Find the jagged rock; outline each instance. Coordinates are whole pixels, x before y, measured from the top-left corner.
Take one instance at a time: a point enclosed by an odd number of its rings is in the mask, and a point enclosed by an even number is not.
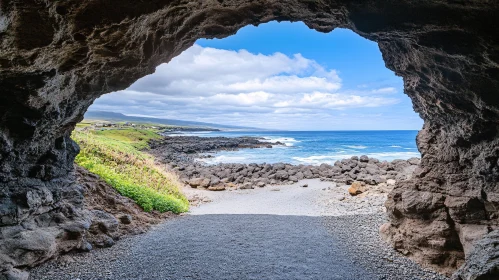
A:
[[[495,230],[485,235],[479,240],[473,244],[473,248],[467,256],[466,259],[466,263],[455,273],[453,278],[457,280],[464,280],[499,279],[499,230]]]
[[[415,211],[404,213],[407,198],[411,204],[427,204],[427,197],[412,198],[412,192],[417,191],[444,201],[447,196],[471,198],[473,210],[477,201],[483,205],[485,215],[475,218],[473,223],[496,226],[499,218],[498,180],[499,114],[497,66],[499,38],[495,29],[499,22],[499,1],[393,1],[388,4],[382,1],[268,1],[229,0],[225,1],[191,1],[187,4],[177,1],[66,0],[62,1],[4,1],[1,8],[0,41],[0,140],[1,228],[14,227],[21,222],[34,225],[37,218],[87,219],[89,214],[83,211],[82,186],[74,183],[72,162],[79,149],[70,138],[70,133],[94,100],[103,94],[128,88],[137,79],[153,72],[160,63],[167,62],[193,44],[199,38],[221,38],[233,34],[243,26],[276,20],[303,21],[308,27],[326,33],[337,27],[349,28],[365,38],[377,42],[387,67],[404,78],[404,91],[425,123],[417,138],[418,147],[422,154],[421,162],[412,179],[398,182],[387,203],[390,220],[387,231],[395,246],[420,261],[447,272],[457,267],[464,259],[463,245],[459,239],[454,218],[462,220],[467,210],[447,216],[447,207],[443,202],[434,208],[413,207]],[[45,192],[27,193],[40,187],[52,193],[52,202]],[[316,170],[304,174],[305,178],[313,177]],[[42,223],[39,228],[49,230],[52,226]],[[344,165],[346,173],[356,166]],[[375,159],[369,159],[369,163],[380,163]],[[7,270],[1,263],[0,271]],[[422,244],[421,239],[432,241]],[[420,234],[409,234],[414,230]],[[188,153],[194,150],[181,150]]]
[[[419,158],[411,158],[407,160],[408,163],[412,165],[419,165],[421,161],[421,159]]]

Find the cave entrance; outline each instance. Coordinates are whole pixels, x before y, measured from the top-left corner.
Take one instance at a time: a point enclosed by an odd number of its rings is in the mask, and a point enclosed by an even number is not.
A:
[[[84,121],[103,135],[120,140],[110,131],[159,131],[166,138],[153,140],[149,151],[166,170],[175,172],[184,186],[182,190],[191,202],[191,213],[200,224],[224,220],[228,225],[223,235],[240,235],[229,227],[235,226],[249,232],[256,230],[245,225],[261,221],[259,227],[268,228],[263,238],[269,238],[268,248],[281,247],[283,240],[272,236],[276,232],[284,230],[293,235],[293,242],[305,242],[312,235],[305,226],[309,223],[312,230],[323,230],[337,237],[357,228],[358,236],[369,236],[378,250],[384,250],[377,231],[386,220],[384,204],[388,195],[397,181],[407,180],[420,162],[415,140],[422,121],[413,110],[410,99],[404,95],[402,79],[386,68],[377,44],[346,29],[338,29],[326,34],[309,29],[304,23],[271,22],[257,26],[244,27],[231,37],[209,40],[201,39],[167,64],[158,65],[155,73],[140,79],[128,89],[102,96],[90,108]],[[353,250],[362,241],[351,237],[348,250]],[[228,255],[234,255],[238,248],[222,246]],[[234,223],[233,214],[241,214],[240,223]],[[215,240],[207,227],[208,244]],[[295,224],[302,228],[298,231],[290,229],[288,224]],[[79,143],[87,157],[85,141]],[[322,220],[328,225],[325,229],[319,226]],[[358,227],[369,228],[360,234]],[[89,128],[84,125],[77,130]],[[321,246],[315,243],[306,246]],[[108,121],[97,125],[97,121]]]
[[[234,35],[223,39],[201,39],[167,64],[158,65],[155,73],[140,79],[127,89],[102,96],[89,109],[85,122],[108,136],[120,140],[111,132],[116,129],[121,137],[131,128],[139,128],[142,133],[159,131],[169,140],[162,143],[155,142],[152,152],[169,170],[173,170],[186,185],[211,189],[236,189],[297,184],[331,190],[331,186],[315,181],[301,181],[317,179],[333,181],[340,186],[331,196],[341,200],[358,202],[354,196],[363,193],[362,200],[369,193],[377,193],[375,206],[357,212],[382,211],[384,201],[380,197],[386,197],[397,181],[409,179],[420,161],[415,139],[422,122],[412,108],[410,99],[403,93],[403,80],[386,68],[377,44],[347,29],[337,29],[329,33],[318,33],[300,22],[271,22],[258,26],[245,26]],[[335,205],[346,208],[340,213],[347,214],[349,205]],[[174,144],[181,146],[176,150],[165,148]],[[347,192],[352,184],[356,189]],[[171,138],[172,134],[183,137]]]
[[[499,4],[488,1],[463,4],[459,1],[360,1],[197,1],[106,1],[106,9],[102,8],[102,1],[7,1],[2,7],[0,30],[3,48],[0,52],[0,86],[3,90],[0,114],[0,171],[2,211],[2,241],[1,252],[9,261],[1,264],[0,271],[9,277],[19,274],[17,268],[31,267],[59,253],[54,248],[66,250],[87,248],[88,221],[98,218],[83,210],[83,189],[75,183],[72,164],[79,148],[70,138],[70,134],[94,100],[103,94],[125,89],[138,79],[153,72],[160,63],[168,62],[201,38],[220,38],[233,34],[244,26],[276,20],[302,21],[316,31],[329,32],[338,27],[347,28],[364,37],[377,42],[387,67],[404,78],[404,92],[411,98],[414,108],[425,122],[416,142],[423,158],[412,179],[397,185],[387,199],[389,224],[381,231],[395,247],[419,261],[446,272],[451,272],[467,261],[458,274],[463,279],[481,277],[497,278],[495,252],[480,248],[492,248],[497,239],[498,209],[498,99],[499,80],[497,76],[498,36],[494,36]],[[45,247],[31,246],[32,236],[43,236]],[[139,142],[148,135],[138,135]]]
[[[99,114],[105,118],[105,111],[137,116],[176,119],[192,122],[191,126],[195,127],[197,122],[211,123],[223,130],[231,130],[226,136],[243,136],[246,130],[267,130],[260,135],[275,142],[280,140],[295,149],[275,149],[264,154],[257,150],[225,151],[209,161],[215,163],[230,160],[241,163],[284,162],[296,164],[332,164],[339,159],[366,154],[381,160],[406,159],[420,156],[415,144],[416,131],[422,127],[422,121],[412,108],[411,100],[403,93],[403,80],[386,68],[377,44],[361,37],[348,29],[337,29],[329,33],[320,33],[310,29],[301,22],[271,22],[257,26],[246,26],[234,35],[223,39],[200,40],[169,63],[158,66],[156,72],[139,80],[126,90],[105,95],[98,99],[89,109],[88,117],[98,118]],[[339,143],[334,143],[333,134],[319,141],[301,132],[298,140],[290,133],[271,133],[276,130],[299,131],[351,131],[336,133]],[[369,135],[354,132],[367,130],[392,131],[386,133],[374,132]],[[322,141],[323,148],[306,144]],[[396,130],[405,130],[411,132],[392,132]]]

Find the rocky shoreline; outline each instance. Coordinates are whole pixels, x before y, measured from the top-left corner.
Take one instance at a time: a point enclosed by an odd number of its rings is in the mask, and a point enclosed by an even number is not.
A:
[[[420,162],[420,158],[413,158],[406,160],[381,161],[364,155],[359,157],[355,156],[350,158],[337,161],[333,165],[323,164],[319,166],[309,165],[295,165],[284,163],[253,163],[249,164],[231,163],[222,163],[215,165],[209,165],[196,159],[207,156],[203,153],[225,150],[235,150],[245,148],[270,148],[274,145],[284,145],[280,143],[270,143],[261,138],[253,137],[243,137],[229,138],[225,137],[167,136],[162,139],[150,141],[151,148],[150,152],[159,162],[177,173],[184,182],[192,187],[218,191],[228,189],[250,189],[272,185],[292,184],[303,179],[322,179],[347,184],[358,182],[358,188],[368,185],[377,185],[383,183],[393,184],[397,181],[409,179]]]

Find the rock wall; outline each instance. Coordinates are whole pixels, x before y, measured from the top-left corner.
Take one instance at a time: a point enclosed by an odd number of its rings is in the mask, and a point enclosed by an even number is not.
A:
[[[421,165],[412,181],[399,184],[387,202],[391,222],[383,228],[383,232],[399,250],[435,267],[453,269],[460,265],[474,240],[491,231],[497,226],[498,185],[499,71],[499,37],[495,29],[499,21],[499,2],[485,0],[465,1],[362,0],[358,1],[340,0],[329,1],[293,0],[276,1],[218,0],[195,1],[175,0],[138,1],[134,0],[3,0],[0,4],[0,194],[1,235],[0,246],[1,272],[13,267],[31,266],[46,259],[48,255],[24,244],[36,236],[44,238],[44,252],[53,252],[54,248],[63,247],[67,250],[81,246],[73,242],[69,246],[64,240],[75,238],[69,224],[89,218],[82,211],[82,191],[72,176],[72,162],[79,149],[68,136],[90,104],[100,95],[125,88],[139,78],[153,72],[155,66],[168,61],[190,46],[199,38],[224,37],[233,34],[242,26],[277,20],[302,21],[317,31],[328,32],[337,27],[348,28],[362,36],[378,43],[387,67],[404,78],[405,91],[413,101],[414,108],[426,122],[418,138],[418,144],[423,156]],[[19,241],[6,243],[7,238]]]

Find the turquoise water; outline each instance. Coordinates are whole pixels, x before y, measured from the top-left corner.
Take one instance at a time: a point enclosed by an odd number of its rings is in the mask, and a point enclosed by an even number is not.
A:
[[[231,137],[248,136],[264,137],[268,141],[274,142],[279,141],[286,144],[286,146],[275,146],[271,149],[244,149],[237,151],[224,151],[213,154],[214,157],[202,160],[210,164],[223,163],[271,163],[282,162],[296,164],[310,164],[317,165],[323,163],[333,164],[337,160],[354,156],[365,155],[383,160],[406,159],[413,157],[421,157],[415,142],[417,131],[230,131],[226,132],[213,132],[193,133],[189,134],[206,137],[219,136]]]

